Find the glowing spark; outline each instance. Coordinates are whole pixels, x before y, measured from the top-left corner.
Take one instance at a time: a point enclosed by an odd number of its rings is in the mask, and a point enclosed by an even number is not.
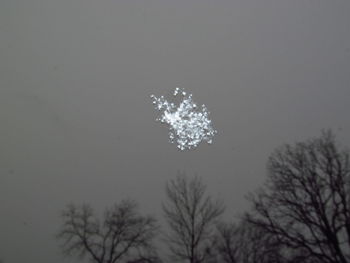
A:
[[[155,106],[155,109],[162,112],[161,116],[156,119],[156,120],[169,125],[169,138],[171,143],[177,143],[177,147],[181,150],[196,148],[200,142],[205,141],[210,144],[213,137],[217,132],[212,126],[211,121],[208,117],[209,113],[204,103],[200,108],[192,101],[192,94],[187,94],[184,90],[177,87],[173,94],[176,98],[180,93],[183,98],[179,105],[175,105],[175,103],[167,101],[163,96],[157,97],[153,95],[150,96]]]

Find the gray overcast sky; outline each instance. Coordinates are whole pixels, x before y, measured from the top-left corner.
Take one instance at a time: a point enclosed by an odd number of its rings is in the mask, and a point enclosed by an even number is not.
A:
[[[125,197],[137,199],[143,212],[156,214],[160,219],[165,181],[175,177],[177,170],[185,170],[189,176],[197,173],[203,177],[210,193],[223,198],[227,206],[226,218],[248,209],[244,196],[264,182],[266,159],[278,145],[319,135],[322,128],[332,128],[341,143],[350,147],[350,125],[349,121],[350,99],[350,1],[306,0],[301,1],[279,0],[196,0],[192,1],[68,0],[2,0],[0,4],[0,212],[0,258],[6,263],[28,262],[43,263],[76,262],[72,259],[62,259],[54,234],[59,226],[59,211],[69,202],[88,202],[100,210]],[[201,144],[195,151],[180,152],[168,140],[166,127],[154,121],[156,117],[149,95],[169,95],[177,85],[192,93],[196,102],[205,104],[211,112],[213,123],[218,132],[212,145]]]

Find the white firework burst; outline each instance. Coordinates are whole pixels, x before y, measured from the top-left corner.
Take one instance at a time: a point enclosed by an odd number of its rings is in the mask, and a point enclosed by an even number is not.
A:
[[[156,120],[169,125],[169,138],[171,143],[176,143],[178,148],[181,150],[196,148],[200,142],[205,141],[210,144],[213,137],[217,132],[212,126],[212,122],[209,118],[209,113],[204,103],[200,108],[192,101],[192,94],[187,94],[184,90],[176,87],[173,94],[175,97],[179,95],[182,96],[182,101],[177,105],[173,102],[167,101],[163,96],[157,97],[154,95],[150,95],[156,110],[160,111],[161,115]]]

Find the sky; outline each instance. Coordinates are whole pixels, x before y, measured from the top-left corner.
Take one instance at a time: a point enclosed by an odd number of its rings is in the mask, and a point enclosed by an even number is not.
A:
[[[0,258],[4,263],[30,262],[41,263],[64,263],[79,262],[74,258],[63,258],[55,237],[60,225],[60,211],[70,202],[91,204],[98,212],[125,198],[136,199],[142,213],[155,215],[162,222],[161,204],[165,197],[164,184],[175,177],[179,171],[185,171],[188,176],[200,175],[205,183],[209,194],[224,201],[227,208],[224,216],[226,220],[234,220],[235,216],[249,209],[245,196],[262,185],[266,177],[266,162],[270,153],[280,145],[319,136],[322,129],[332,129],[341,145],[350,147],[350,33],[350,1],[306,0],[301,1],[279,0],[161,0],[132,1],[128,0],[1,0],[0,5]],[[168,131],[165,125],[155,121],[158,114],[153,107],[150,94],[169,96],[177,86],[193,94],[193,100],[209,109],[214,128],[218,131],[212,145],[202,144],[195,150],[181,151],[168,141]]]

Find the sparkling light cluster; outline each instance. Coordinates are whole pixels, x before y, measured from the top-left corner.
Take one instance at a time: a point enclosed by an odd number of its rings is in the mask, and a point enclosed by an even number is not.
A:
[[[174,91],[173,95],[175,96],[182,95],[182,101],[177,105],[173,102],[168,101],[162,96],[158,97],[151,95],[155,109],[159,110],[162,114],[156,120],[169,125],[169,138],[171,143],[177,143],[177,147],[181,150],[196,148],[202,140],[210,144],[213,137],[217,132],[212,126],[211,121],[208,117],[209,113],[204,103],[200,108],[192,101],[192,94],[187,94],[184,90],[177,87]]]

